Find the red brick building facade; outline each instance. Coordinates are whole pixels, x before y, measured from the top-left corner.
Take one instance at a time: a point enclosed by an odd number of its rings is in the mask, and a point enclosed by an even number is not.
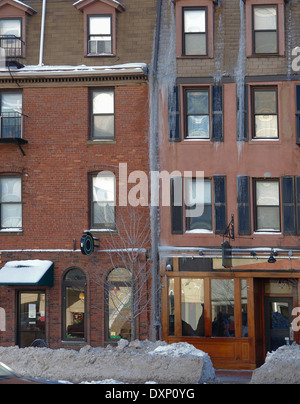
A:
[[[40,2],[30,1],[26,4],[9,0],[0,0],[0,34],[1,46],[6,52],[6,63],[0,71],[1,121],[0,151],[2,156],[0,165],[1,199],[0,257],[2,269],[15,262],[16,277],[0,281],[0,305],[1,309],[0,344],[6,346],[14,344],[27,347],[36,339],[43,339],[50,348],[66,347],[87,344],[97,346],[131,336],[131,280],[124,262],[127,255],[148,273],[151,269],[148,263],[150,247],[149,237],[145,238],[143,244],[132,244],[124,229],[129,227],[133,219],[127,208],[119,208],[119,163],[127,163],[128,174],[134,170],[149,171],[148,135],[149,131],[149,83],[147,63],[151,62],[155,10],[149,14],[139,2],[124,2],[124,6],[112,0],[90,2],[48,1],[43,15]],[[141,11],[140,17],[153,33],[140,51],[124,53],[124,39],[138,35],[139,26],[134,24],[126,31],[127,21],[137,10]],[[150,318],[147,306],[136,318],[135,337],[148,338]],[[86,230],[101,243],[90,256],[81,252],[81,240]],[[30,281],[24,271],[37,273],[46,263],[46,281],[40,278]],[[143,287],[145,307],[150,301],[150,277]],[[44,19],[45,28],[43,48],[38,41]],[[149,220],[149,210],[145,208],[141,222],[144,226]],[[123,234],[122,243],[118,241],[118,230]],[[37,64],[39,52],[42,63]],[[98,173],[106,173],[99,180]]]

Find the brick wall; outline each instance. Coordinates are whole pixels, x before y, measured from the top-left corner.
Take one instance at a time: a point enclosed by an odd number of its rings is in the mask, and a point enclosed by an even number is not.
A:
[[[112,263],[110,256],[104,253],[97,253],[87,258],[78,251],[83,231],[89,229],[89,207],[88,174],[105,170],[115,171],[118,180],[118,163],[128,163],[128,174],[134,170],[149,171],[147,142],[148,138],[148,83],[124,84],[109,82],[110,87],[115,87],[115,143],[89,142],[89,87],[63,86],[57,83],[23,88],[23,112],[25,116],[25,128],[24,137],[29,143],[23,146],[26,156],[23,157],[16,145],[0,144],[1,151],[0,174],[15,173],[22,175],[23,229],[21,233],[0,233],[1,268],[7,261],[16,260],[35,259],[50,260],[54,262],[55,274],[54,287],[47,288],[47,325],[48,333],[47,340],[52,348],[60,346],[62,324],[61,291],[63,275],[68,268],[75,267],[81,268],[87,276],[88,299],[88,328],[87,341],[92,345],[104,344],[104,333],[103,290],[93,280],[97,275],[104,279],[112,268],[123,263],[116,260]],[[16,320],[15,292],[20,288],[0,287],[0,306],[6,310],[6,332],[0,332],[0,345],[13,345],[16,341]],[[148,315],[146,312],[140,320],[143,324],[138,331],[140,337],[148,337]],[[110,236],[99,234],[101,250],[112,248]],[[118,218],[121,214],[126,223],[130,218],[125,207],[123,211],[117,210]],[[144,208],[144,220],[147,221],[148,209]],[[150,249],[148,243],[145,248]]]
[[[95,252],[92,256],[86,257],[77,251],[71,252],[39,252],[34,251],[18,253],[14,252],[2,253],[2,265],[5,261],[35,259],[49,260],[54,262],[54,286],[46,289],[46,338],[48,346],[55,349],[60,347],[76,349],[82,347],[82,343],[72,343],[62,342],[62,301],[63,297],[62,290],[62,284],[65,271],[73,267],[80,268],[85,274],[87,279],[86,296],[87,301],[86,304],[87,309],[86,316],[86,331],[87,343],[92,346],[103,346],[105,339],[104,325],[106,313],[104,309],[104,289],[102,283],[107,275],[112,269],[111,258],[109,254],[102,252]],[[0,286],[0,306],[5,310],[6,316],[6,332],[0,332],[0,346],[10,346],[17,343],[16,337],[17,319],[16,297],[18,291],[45,290],[45,287],[24,287]],[[137,320],[137,336],[141,339],[149,338],[149,313],[145,310]],[[150,294],[148,285],[144,295]]]

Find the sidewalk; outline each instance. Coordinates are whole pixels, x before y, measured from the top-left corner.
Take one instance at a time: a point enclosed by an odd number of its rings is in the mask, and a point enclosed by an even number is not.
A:
[[[215,372],[217,380],[216,384],[248,384],[250,383],[253,371],[243,370],[216,370]]]

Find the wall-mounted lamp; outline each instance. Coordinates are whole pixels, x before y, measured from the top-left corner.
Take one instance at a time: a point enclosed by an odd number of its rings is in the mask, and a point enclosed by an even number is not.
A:
[[[167,264],[166,267],[166,271],[170,272],[173,271],[173,266],[171,264]]]
[[[274,251],[272,251],[268,260],[268,263],[275,263],[276,261],[277,260],[273,257],[276,256],[278,255],[276,251],[272,252]]]

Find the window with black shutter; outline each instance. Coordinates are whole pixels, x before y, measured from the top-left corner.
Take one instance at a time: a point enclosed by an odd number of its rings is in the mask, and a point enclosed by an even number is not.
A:
[[[212,129],[211,140],[214,141],[224,141],[223,128],[223,87],[220,85],[215,85],[213,86],[212,87]]]
[[[180,142],[181,140],[180,127],[180,90],[178,86],[175,86],[171,92],[169,93],[168,100],[168,114],[169,136],[169,141],[172,142]]]
[[[300,145],[300,85],[296,85],[296,143],[299,147]]]
[[[245,142],[249,140],[248,121],[248,114],[249,116],[248,107],[248,94],[249,90],[247,84],[241,84],[237,85],[237,140],[240,141],[245,141]]]
[[[241,235],[247,235],[251,234],[251,225],[250,202],[250,180],[249,176],[244,176],[242,175],[237,177],[237,197],[238,219],[238,233]]]
[[[227,226],[226,202],[226,176],[217,175],[213,177],[214,185],[214,200],[215,204],[214,208],[215,212],[215,234],[224,234],[226,230]]]
[[[171,230],[172,234],[183,234],[183,212],[182,189],[182,177],[178,177],[171,178]]]
[[[282,179],[282,201],[283,207],[282,205],[283,223],[283,233],[286,235],[296,235],[296,229],[295,206],[295,202],[294,181],[294,177],[290,176],[283,176]]]

